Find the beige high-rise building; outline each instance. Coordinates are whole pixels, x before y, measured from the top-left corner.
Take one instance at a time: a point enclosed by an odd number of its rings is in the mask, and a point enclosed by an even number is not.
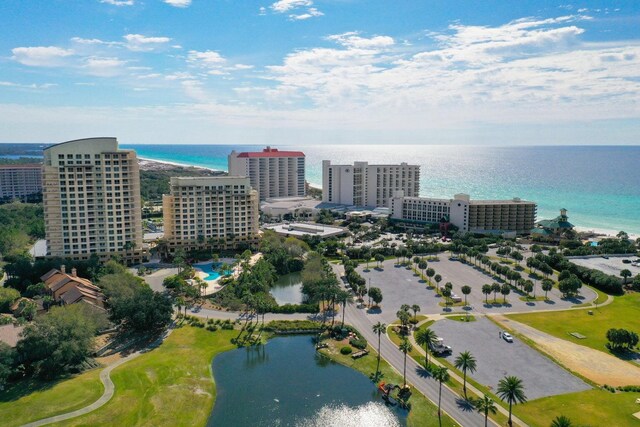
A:
[[[250,178],[250,185],[258,192],[260,201],[270,198],[285,197],[296,197],[305,196],[306,192],[305,183],[305,153],[298,151],[281,151],[267,146],[262,152],[244,152],[238,153],[234,150],[228,157],[228,171],[231,176],[246,176]]]
[[[16,198],[25,199],[29,196],[33,196],[42,192],[42,165],[38,164],[17,164],[13,165],[0,165],[0,199],[4,200],[8,200]]]
[[[323,202],[366,207],[390,207],[390,200],[396,192],[401,191],[409,197],[418,197],[420,190],[420,165],[410,165],[406,163],[381,165],[370,165],[366,162],[356,162],[352,165],[332,165],[329,160],[323,160],[323,174],[322,197]]]
[[[508,200],[471,200],[468,194],[456,194],[453,199],[440,199],[420,197],[405,197],[402,192],[398,192],[391,200],[391,218],[405,222],[419,224],[437,223],[442,221],[449,222],[457,227],[460,231],[484,234],[489,233],[505,233],[528,234],[534,226],[537,212],[537,203],[516,198]]]
[[[129,263],[141,262],[146,256],[143,244],[139,169],[136,154],[133,150],[119,150],[117,138],[103,137],[74,140],[48,147],[44,151],[43,180],[43,197],[47,256],[84,260],[95,254],[103,260],[109,259],[112,255],[120,255]]]
[[[259,214],[258,193],[251,188],[249,177],[221,176],[223,177],[171,177],[170,182],[170,194],[163,196],[164,237],[168,244],[168,252],[173,253],[178,246],[186,250],[196,249],[236,247],[243,243],[249,245],[257,240],[259,229]]]

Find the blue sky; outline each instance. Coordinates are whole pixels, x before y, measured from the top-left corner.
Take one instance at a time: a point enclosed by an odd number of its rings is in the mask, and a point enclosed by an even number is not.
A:
[[[587,1],[572,3],[550,1],[304,0],[254,1],[206,0],[3,0],[0,4],[0,142],[53,142],[98,135],[117,136],[122,143],[316,144],[325,143],[544,144],[638,144],[640,140],[640,1]]]

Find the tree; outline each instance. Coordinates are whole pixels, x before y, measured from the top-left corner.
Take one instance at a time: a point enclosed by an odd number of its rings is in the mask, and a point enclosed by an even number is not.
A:
[[[497,293],[501,291],[501,288],[499,284],[495,282],[491,284],[491,289],[494,294],[494,303],[497,299]]]
[[[532,281],[530,280],[526,280],[523,287],[525,292],[527,293],[527,295],[528,297],[533,290],[534,290],[534,286]],[[535,299],[535,294],[534,297]]]
[[[436,282],[437,291],[439,292],[439,284],[442,280],[442,276],[440,274],[436,274],[434,277],[434,279]]]
[[[384,255],[380,253],[377,253],[374,258],[378,265],[377,266],[379,269],[380,267],[380,265],[385,259]]]
[[[512,405],[514,404],[523,403],[527,401],[526,395],[524,393],[524,387],[521,379],[514,376],[507,376],[499,381],[497,390],[497,394],[500,398],[509,403],[509,421],[508,419],[509,426],[512,426]]]
[[[435,332],[429,328],[419,330],[415,337],[418,344],[424,347],[426,355],[425,358],[425,370],[429,365],[429,355],[430,347],[436,343],[438,337]]]
[[[435,270],[432,268],[428,268],[426,272],[427,275],[429,279],[429,284],[432,286],[431,278],[435,275]]]
[[[433,376],[436,381],[438,381],[439,385],[438,411],[439,422],[440,426],[442,425],[441,418],[441,399],[442,383],[447,381],[451,378],[446,367],[436,367],[433,371]]]
[[[414,349],[409,341],[405,339],[401,344],[400,343],[399,350],[404,354],[403,373],[403,389],[406,385],[406,367],[407,353],[409,353]]]
[[[487,427],[488,423],[488,413],[497,414],[497,408],[494,401],[490,397],[485,394],[482,398],[475,400],[474,406],[479,413],[484,413],[485,419],[485,427]]]
[[[396,314],[401,323],[403,332],[407,331],[407,325],[409,321],[410,317],[410,315],[408,311],[401,309]]]
[[[3,342],[0,342],[0,390],[3,390],[8,378],[13,374],[14,370],[15,350],[7,344]]]
[[[20,292],[12,288],[0,287],[0,312],[9,312],[10,307],[20,296]]]
[[[631,271],[627,269],[624,269],[620,271],[620,275],[623,279],[623,285],[626,285],[627,281],[628,278],[632,276],[632,275]]]
[[[428,265],[426,261],[422,260],[418,263],[418,268],[420,269],[422,273],[422,277],[424,277],[424,270],[427,269]]]
[[[504,298],[504,302],[506,305],[506,296],[510,294],[511,290],[510,286],[506,283],[502,285],[500,291]]]
[[[447,287],[446,287],[442,289],[442,294],[445,298],[445,304],[449,305],[449,298],[451,297],[452,293],[451,289]]]
[[[634,332],[628,330],[622,329],[611,328],[606,332],[606,337],[609,342],[606,346],[613,351],[628,350],[632,350],[638,343],[638,335]]]
[[[467,306],[467,297],[471,292],[472,288],[470,286],[466,285],[463,285],[461,289],[462,292],[465,297],[465,306]]]
[[[381,356],[381,335],[387,332],[386,331],[387,326],[385,323],[377,322],[377,323],[373,325],[373,332],[378,335],[378,344],[376,374],[376,378],[378,377],[379,373],[379,368]]]
[[[477,367],[477,361],[469,351],[466,351],[459,354],[459,356],[455,359],[454,364],[455,367],[463,371],[463,390],[466,398],[467,397],[466,386],[466,379],[467,371],[474,373]]]
[[[121,323],[124,329],[140,332],[157,330],[165,327],[170,323],[173,310],[172,302],[168,295],[155,292],[147,287],[142,287],[134,293],[131,297],[120,300],[117,304],[110,306],[110,319],[115,323]]]
[[[553,281],[550,279],[546,279],[546,278],[542,280],[542,288],[544,292],[545,290],[545,300],[549,299],[547,297],[547,295],[548,291],[552,290],[553,286]]]
[[[550,427],[573,427],[573,422],[567,417],[563,415],[560,415],[553,419],[551,424]]]
[[[369,297],[372,299],[376,306],[377,306],[382,302],[383,298],[382,292],[380,288],[376,287],[371,287],[368,292],[369,292]]]
[[[346,308],[346,304],[349,302],[353,302],[353,298],[352,298],[350,293],[346,291],[342,290],[339,291],[341,292],[338,292],[336,300],[342,305],[342,328],[344,328],[344,323]],[[380,291],[380,298],[382,297]]]
[[[558,283],[558,288],[562,293],[564,298],[572,296],[577,294],[579,289],[581,288],[582,284],[579,278],[575,274],[570,274],[569,277],[562,280]]]
[[[419,305],[415,304],[414,303],[411,307],[411,309],[414,313],[414,321],[417,321],[417,311],[418,313],[421,309]]]
[[[488,284],[484,284],[482,287],[482,293],[485,294],[485,302],[488,303],[488,295],[489,295],[493,292],[492,287],[492,285]]]
[[[17,355],[16,362],[25,366],[30,371],[41,377],[50,378],[60,374],[80,369],[81,366],[90,355],[93,348],[94,337],[96,332],[107,325],[106,318],[102,313],[85,304],[74,304],[72,305],[52,308],[49,313],[37,317],[34,322],[26,327],[23,332],[22,339],[17,343],[16,350]]]

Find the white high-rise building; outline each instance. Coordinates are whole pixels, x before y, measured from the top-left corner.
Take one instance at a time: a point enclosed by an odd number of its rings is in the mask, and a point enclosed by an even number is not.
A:
[[[267,146],[262,152],[245,152],[237,153],[234,149],[228,157],[228,171],[231,176],[249,176],[251,186],[258,191],[260,201],[270,198],[283,197],[296,197],[305,196],[306,192],[305,185],[305,153],[298,151],[281,151]]]
[[[140,262],[146,255],[143,246],[139,169],[135,150],[120,150],[116,138],[105,137],[75,140],[62,143],[44,149],[43,180],[43,197],[47,256],[87,259],[94,253],[104,260],[119,254],[128,262]]]
[[[220,177],[171,177],[170,182],[170,194],[163,196],[164,237],[169,244],[168,251],[174,253],[176,246],[186,250],[237,246],[241,243],[251,244],[256,241],[259,230],[259,209],[257,192],[251,188],[249,177],[222,176]]]
[[[420,166],[404,163],[393,165],[370,165],[366,162],[356,162],[352,165],[332,165],[329,160],[323,160],[323,202],[368,207],[390,207],[390,199],[396,192],[401,191],[408,196],[413,197],[419,196],[420,188]]]
[[[460,231],[478,233],[499,233],[512,232],[518,234],[528,234],[534,227],[536,219],[537,209],[536,203],[515,198],[508,200],[471,200],[468,194],[456,194],[453,199],[440,199],[420,197],[405,197],[403,193],[399,192],[392,198],[391,207],[391,218],[405,222],[420,224],[438,223],[442,221],[449,222],[457,227]]]

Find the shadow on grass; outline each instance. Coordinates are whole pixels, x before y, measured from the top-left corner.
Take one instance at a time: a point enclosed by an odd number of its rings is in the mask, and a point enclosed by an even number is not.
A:
[[[45,391],[53,387],[60,382],[73,378],[73,375],[67,375],[50,381],[40,380],[42,379],[30,378],[24,379],[14,383],[10,383],[0,394],[0,402],[9,402],[16,401],[35,392],[40,392]]]

